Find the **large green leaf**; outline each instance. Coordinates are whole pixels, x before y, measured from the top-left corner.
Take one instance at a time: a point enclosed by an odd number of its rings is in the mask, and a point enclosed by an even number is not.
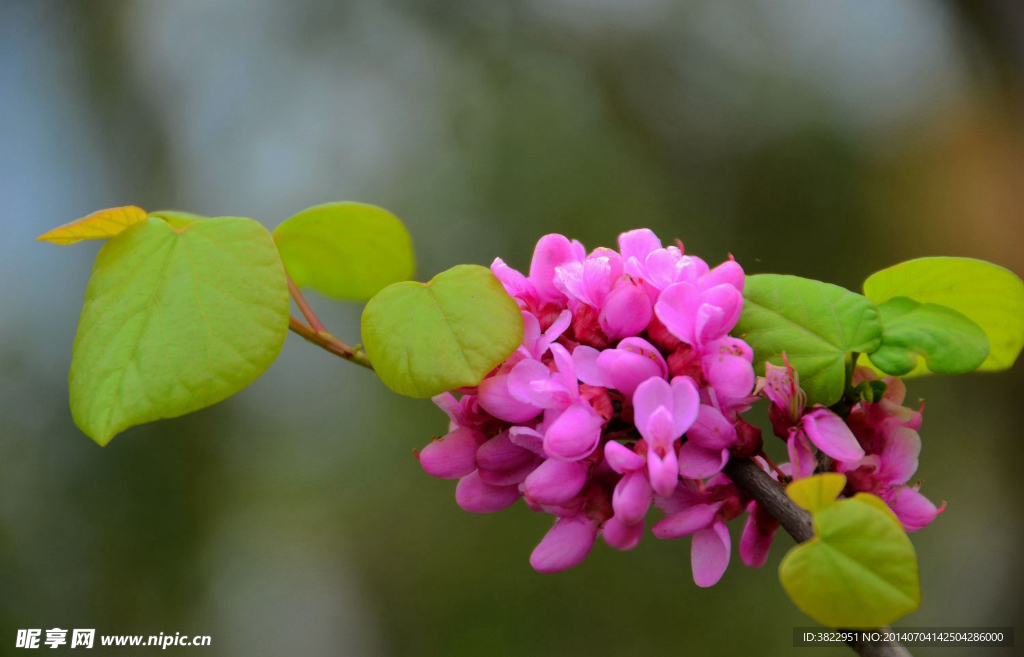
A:
[[[390,284],[411,279],[415,268],[411,239],[403,224],[392,214],[378,207],[359,203],[344,202],[315,206],[298,213],[278,226],[273,233],[287,270],[297,285],[310,287],[326,295],[346,300],[365,301]]]
[[[929,303],[923,304],[906,297],[895,297],[878,305],[883,324],[883,335],[881,347],[870,355],[871,362],[885,373],[901,376],[911,372],[922,359],[930,371],[940,374],[964,374],[975,370],[985,361],[989,350],[987,337],[980,327],[962,314],[950,308]]]
[[[746,340],[754,350],[756,368],[763,375],[766,360],[781,365],[783,351],[799,374],[800,384],[807,394],[809,403],[833,404],[841,398],[845,385],[845,363],[850,352],[872,352],[880,345],[882,331],[878,310],[869,299],[835,285],[789,275],[762,274],[747,277],[744,290],[745,303],[742,314],[733,334]]]
[[[194,222],[206,219],[207,217],[181,211],[169,210],[161,210],[149,213],[149,217],[154,217],[162,219],[176,228],[182,228]]]
[[[895,297],[907,297],[921,303],[932,303],[958,311],[979,326],[986,333],[990,349],[987,357],[978,369],[983,370],[1002,370],[1011,367],[1024,346],[1024,283],[1016,274],[996,265],[975,259],[947,257],[929,257],[908,261],[875,273],[864,282],[864,294],[876,303],[883,303]],[[921,362],[912,374],[925,374],[930,370]]]
[[[460,265],[439,274],[426,284],[410,281],[393,284],[376,295],[364,308],[361,326],[366,350],[375,370],[388,387],[401,394],[419,398],[427,398],[445,391],[478,384],[486,374],[511,354],[522,341],[523,325],[520,309],[489,269],[476,265]]]
[[[282,347],[289,325],[289,299],[283,266],[268,231],[251,219],[223,217],[199,221],[178,229],[162,219],[149,218],[113,238],[99,251],[87,289],[75,343],[69,382],[72,415],[80,428],[102,446],[127,427],[188,413],[223,400],[251,383],[273,362]]]
[[[780,579],[785,590],[803,612],[824,625],[845,628],[877,628],[891,623],[920,606],[921,598],[917,558],[912,544],[899,522],[879,499],[862,493],[851,499],[838,500],[819,509],[813,514],[815,537],[791,549],[780,565]]]

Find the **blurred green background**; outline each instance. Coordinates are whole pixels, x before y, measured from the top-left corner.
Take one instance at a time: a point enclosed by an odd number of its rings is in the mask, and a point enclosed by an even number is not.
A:
[[[647,539],[633,553],[618,553],[599,543],[583,566],[555,576],[533,573],[527,558],[551,520],[520,505],[491,517],[470,515],[454,505],[454,484],[425,476],[411,452],[445,429],[446,417],[430,404],[391,395],[373,376],[290,336],[280,359],[258,382],[231,400],[189,417],[131,429],[101,450],[73,426],[67,406],[66,376],[82,296],[98,243],[63,248],[32,242],[36,234],[100,208],[129,204],[256,218],[269,228],[306,206],[343,198],[379,204],[403,218],[415,238],[421,280],[459,262],[489,263],[496,255],[523,269],[538,236],[557,230],[592,246],[613,244],[618,232],[645,225],[715,264],[732,252],[748,272],[790,272],[857,288],[868,273],[922,254],[976,256],[1024,273],[1024,6],[1014,0],[745,0],[600,0],[335,2],[327,0],[168,0],[141,2],[0,0],[0,654],[12,653],[17,628],[96,628],[99,634],[209,634],[216,655],[790,655],[793,625],[810,625],[779,588],[776,566],[793,541],[780,535],[767,567],[751,571],[736,556],[721,584],[703,591],[690,579],[689,542]],[[913,536],[921,562],[924,602],[901,626],[1019,625],[1022,617],[1022,364],[1005,373],[911,382],[909,399],[927,398],[920,471],[927,496],[950,507],[933,525]],[[357,342],[359,308],[311,298],[338,336]],[[797,653],[851,655],[836,648]]]

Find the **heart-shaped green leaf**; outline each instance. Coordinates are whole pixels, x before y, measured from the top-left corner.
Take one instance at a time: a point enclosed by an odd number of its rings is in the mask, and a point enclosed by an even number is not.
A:
[[[975,370],[985,361],[989,350],[987,337],[980,327],[962,314],[950,308],[929,303],[922,304],[906,297],[895,297],[878,305],[883,324],[883,338],[880,348],[870,355],[871,362],[885,373],[900,376],[907,374],[916,368],[922,358],[931,372],[950,375],[967,373]]]
[[[223,217],[197,221],[179,229],[160,218],[148,218],[111,239],[99,252],[89,281],[75,342],[69,382],[72,415],[80,428],[102,446],[127,427],[189,413],[223,400],[250,384],[273,362],[282,347],[289,325],[289,299],[283,266],[268,231],[251,219]]]
[[[781,366],[783,351],[787,354],[789,362],[798,372],[801,386],[807,394],[809,403],[833,404],[841,398],[845,385],[845,365],[849,352],[872,352],[880,345],[882,331],[878,310],[869,299],[838,286],[794,276],[763,274],[746,277],[744,292],[744,308],[733,334],[747,341],[753,349],[758,373],[763,374],[766,360]]]
[[[148,216],[162,219],[176,228],[182,228],[194,222],[206,219],[207,217],[181,211],[171,210],[162,210],[151,212]]]
[[[780,565],[780,577],[783,587],[799,609],[818,622],[831,627],[854,628],[877,628],[891,623],[919,607],[921,600],[917,557],[912,544],[902,527],[880,499],[866,500],[874,496],[859,495],[823,506],[813,514],[815,537],[791,549]]]
[[[489,269],[476,265],[460,265],[439,274],[426,284],[410,281],[393,284],[376,295],[364,308],[361,325],[366,350],[376,372],[388,387],[401,394],[418,398],[428,398],[445,391],[478,384],[486,374],[510,355],[522,342],[523,324],[520,309]]]
[[[291,217],[276,228],[273,234],[288,272],[299,287],[308,286],[326,295],[345,300],[366,301],[388,285],[410,279],[414,273],[415,265],[411,239],[403,224],[392,214],[378,207],[359,203],[343,202],[311,207]]]
[[[864,282],[864,294],[878,305],[895,297],[907,297],[923,304],[930,303],[950,308],[962,314],[980,327],[987,336],[989,347],[988,356],[978,369],[993,371],[1007,369],[1013,364],[1024,346],[1024,282],[1013,272],[993,264],[975,259],[947,257],[927,257],[904,262],[873,274]],[[922,361],[909,375],[925,374],[930,371]]]

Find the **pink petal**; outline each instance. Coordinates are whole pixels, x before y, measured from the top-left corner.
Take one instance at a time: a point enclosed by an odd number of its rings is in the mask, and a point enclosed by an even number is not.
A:
[[[787,449],[794,479],[800,479],[808,477],[814,474],[817,464],[816,456],[810,442],[803,431],[794,428],[790,433],[787,442]]]
[[[745,275],[741,266],[734,260],[730,259],[711,270],[705,275],[701,277],[698,285],[702,290],[722,284],[730,284],[742,293],[745,281]]]
[[[720,521],[715,523],[713,527],[695,532],[692,540],[691,551],[691,563],[695,583],[701,587],[710,587],[717,583],[724,574],[730,560],[731,540],[728,529],[724,523]]]
[[[530,451],[511,442],[508,432],[501,432],[480,446],[476,453],[476,462],[480,468],[488,470],[502,470],[514,468],[533,461],[535,455]]]
[[[532,553],[530,561],[532,567],[540,573],[553,573],[570,569],[583,561],[591,549],[596,538],[599,524],[582,515],[570,518],[560,518],[548,532]]]
[[[572,357],[566,348],[560,344],[554,343],[550,347],[554,363],[556,367],[556,371],[553,378],[561,383],[562,386],[567,390],[574,401],[579,399],[578,386],[578,382]]]
[[[662,378],[667,378],[669,373],[668,365],[659,350],[652,344],[643,338],[635,337],[627,337],[619,342],[615,350],[624,351],[642,356],[650,360],[656,364]]]
[[[661,452],[670,451],[673,441],[682,434],[676,434],[675,427],[671,413],[663,406],[659,406],[650,416],[646,425],[646,433],[642,432],[643,436],[651,446]]]
[[[580,461],[570,462],[547,459],[525,479],[525,494],[529,500],[538,504],[553,505],[565,504],[577,496],[586,483],[589,467],[587,463]]]
[[[543,408],[563,408],[572,402],[572,396],[560,382],[552,381],[552,371],[538,360],[526,359],[517,364],[508,375],[507,386],[511,397],[520,402]]]
[[[929,500],[918,491],[908,486],[902,486],[893,490],[887,497],[887,501],[890,507],[902,523],[907,532],[915,532],[930,524],[945,507],[938,508]]]
[[[626,396],[631,397],[641,383],[652,377],[664,377],[657,362],[646,356],[620,349],[609,349],[602,352],[596,362],[598,370],[603,380],[609,383],[606,387],[617,389]]]
[[[572,319],[572,313],[568,309],[561,312],[548,329],[537,339],[533,357],[539,359],[547,352],[551,344],[560,337],[563,332],[571,325]]]
[[[489,513],[499,511],[508,507],[515,503],[521,495],[517,485],[503,486],[497,486],[486,483],[480,477],[477,470],[459,480],[456,490],[456,502],[464,510],[475,513]]]
[[[672,379],[671,384],[673,399],[673,404],[672,408],[675,437],[679,437],[689,429],[697,419],[700,409],[700,395],[694,382],[689,376],[677,376]]]
[[[625,525],[633,525],[643,521],[653,499],[653,491],[644,473],[639,471],[633,471],[625,474],[619,481],[614,490],[612,498],[612,505],[616,518]]]
[[[480,477],[485,482],[497,486],[506,486],[517,485],[524,482],[527,478],[544,460],[535,455],[529,451],[530,459],[524,463],[497,470],[491,470],[480,468],[477,471]]]
[[[697,311],[701,303],[701,294],[694,285],[687,283],[676,283],[666,288],[661,294],[654,308],[655,314],[670,333],[687,344],[696,345],[695,326],[695,319]]]
[[[679,475],[679,464],[675,450],[670,448],[665,453],[664,458],[652,449],[648,449],[647,462],[650,485],[660,497],[669,497],[677,486]]]
[[[918,459],[921,449],[921,440],[917,431],[906,427],[895,427],[888,435],[880,457],[880,463],[878,475],[891,484],[904,484],[911,478],[918,468]]]
[[[765,366],[766,375],[763,392],[775,405],[787,413],[787,417],[791,422],[795,422],[803,412],[806,399],[799,388],[798,374],[790,365],[778,366],[766,361]]]
[[[510,296],[525,300],[536,299],[536,291],[533,286],[525,276],[516,270],[510,267],[500,258],[495,258],[490,268],[501,283]]]
[[[743,298],[741,292],[729,283],[705,289],[701,295],[701,309],[715,309],[714,313],[708,315],[706,320],[697,319],[695,325],[698,341],[704,343],[724,336],[734,327],[740,316],[743,305]]]
[[[485,440],[485,436],[477,431],[466,428],[460,428],[439,439],[432,442],[421,451],[419,456],[420,464],[427,473],[435,477],[446,479],[457,479],[467,475],[476,469],[476,462],[475,457],[479,444]]]
[[[578,345],[572,353],[574,368],[579,379],[583,383],[589,385],[610,388],[615,387],[611,381],[604,378],[598,367],[597,362],[602,352],[592,347],[585,345]]]
[[[679,512],[664,518],[653,526],[652,531],[657,538],[664,539],[675,539],[684,537],[711,526],[715,523],[719,509],[723,506],[722,501],[711,504],[698,504]]]
[[[681,476],[693,479],[702,479],[716,475],[725,467],[729,459],[729,453],[728,449],[715,450],[702,447],[689,440],[681,446],[678,454],[679,472]]]
[[[625,551],[635,548],[643,537],[644,523],[640,522],[632,525],[626,525],[620,522],[617,518],[613,517],[605,522],[602,532],[607,544],[613,548]]]
[[[739,444],[736,427],[717,409],[707,404],[701,404],[697,419],[687,432],[688,441],[692,442],[701,447],[717,451]]]
[[[630,279],[622,278],[604,299],[598,319],[600,327],[606,335],[614,340],[636,335],[645,329],[653,317],[653,311],[650,298],[641,286]]]
[[[532,428],[524,426],[514,426],[509,429],[509,438],[511,442],[532,452],[539,455],[543,455],[543,433]]]
[[[545,453],[550,458],[568,461],[580,460],[592,453],[599,443],[603,421],[587,402],[577,402],[568,407],[545,431],[544,445]]]
[[[618,238],[619,250],[623,259],[627,261],[631,258],[636,258],[639,263],[644,263],[651,252],[662,247],[660,239],[650,229],[637,229],[620,234]]]
[[[540,414],[541,409],[531,404],[524,403],[513,397],[509,391],[508,382],[509,374],[500,374],[483,380],[478,387],[478,401],[481,407],[490,414],[499,419],[509,422],[517,423],[529,420]]]
[[[451,429],[462,426],[466,426],[470,424],[464,409],[456,398],[449,392],[445,392],[431,398],[431,401],[445,412],[449,416],[451,423]]]
[[[840,417],[826,408],[820,407],[801,417],[802,426],[812,443],[832,458],[843,461],[854,461],[864,457],[865,453],[850,429]]]
[[[621,474],[634,470],[638,470],[645,465],[646,461],[644,456],[636,453],[634,450],[614,440],[610,440],[605,444],[604,451],[605,458],[608,464],[612,469]]]
[[[776,532],[779,526],[779,522],[758,506],[755,502],[747,519],[741,538],[739,551],[742,561],[749,567],[759,568],[765,564]]]
[[[705,377],[713,388],[722,396],[733,399],[748,397],[753,390],[756,378],[752,364],[741,356],[729,355],[718,352],[705,355],[702,359],[702,367]]]
[[[555,268],[569,261],[578,259],[574,248],[567,238],[559,234],[550,234],[542,237],[536,245],[530,269],[529,280],[534,287],[540,299],[544,301],[557,301],[566,299],[555,285]]]
[[[653,413],[660,407],[670,409],[674,407],[673,389],[667,381],[658,377],[652,377],[640,384],[636,389],[633,395],[634,417],[634,422],[641,434],[645,436],[648,429],[648,424]]]

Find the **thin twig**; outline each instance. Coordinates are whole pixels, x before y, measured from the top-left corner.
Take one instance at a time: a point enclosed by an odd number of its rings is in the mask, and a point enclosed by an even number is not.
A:
[[[768,512],[796,541],[801,543],[814,538],[814,533],[811,514],[791,501],[786,494],[784,488],[751,459],[731,459],[724,470],[725,474],[756,501],[759,507]],[[897,642],[876,642],[854,641],[847,644],[862,657],[910,657],[910,653]],[[880,628],[882,634],[886,634],[889,628]]]
[[[290,293],[309,325],[305,324],[293,316],[290,319],[289,329],[310,342],[344,359],[372,370],[373,368],[365,352],[358,346],[354,348],[330,334],[314,312],[289,274],[285,273]]]
[[[326,350],[344,359],[372,370],[373,368],[365,352],[361,349],[356,349],[341,341],[325,331],[321,332],[314,331],[311,327],[293,316],[290,319],[289,329],[302,337],[309,342]]]
[[[291,277],[286,273],[287,280],[289,291],[309,325],[316,333],[328,333],[327,329],[320,321],[312,309]]]

